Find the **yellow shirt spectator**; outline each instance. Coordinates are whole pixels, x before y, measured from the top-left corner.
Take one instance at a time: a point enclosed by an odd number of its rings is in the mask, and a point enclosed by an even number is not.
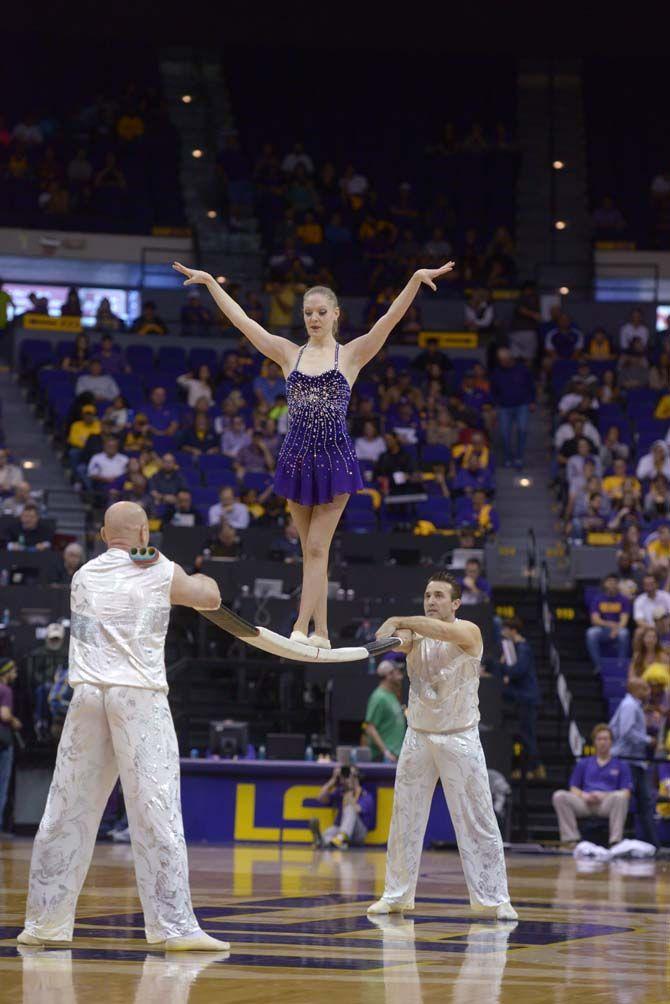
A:
[[[138,138],[144,134],[144,123],[142,119],[139,115],[125,114],[118,119],[116,127],[118,137],[125,141],[131,141]]]
[[[489,464],[490,455],[488,447],[476,447],[471,444],[457,444],[452,449],[452,455],[455,459],[460,460],[462,466],[466,467],[473,452],[478,458],[480,468],[484,469],[488,468]]]
[[[294,307],[297,297],[297,292],[295,288],[292,284],[288,283],[271,289],[272,294],[270,304],[268,317],[270,328],[286,328],[291,327],[293,320]]]
[[[654,413],[654,417],[657,419],[666,419],[670,418],[670,394],[666,394],[659,400]]]
[[[322,227],[316,220],[306,221],[297,228],[296,232],[299,239],[304,245],[318,245],[323,243],[324,236]]]
[[[663,541],[657,538],[649,543],[646,547],[647,552],[653,561],[657,563],[666,563],[670,562],[670,541]]]
[[[603,479],[602,484],[603,491],[611,498],[622,498],[624,487],[633,492],[636,497],[640,495],[641,489],[641,485],[638,479],[634,477],[628,476],[609,475]]]
[[[76,449],[82,449],[91,435],[99,435],[101,431],[101,425],[100,421],[96,416],[87,421],[85,417],[76,421],[71,425],[68,437],[68,445]],[[91,414],[87,412],[87,416]]]

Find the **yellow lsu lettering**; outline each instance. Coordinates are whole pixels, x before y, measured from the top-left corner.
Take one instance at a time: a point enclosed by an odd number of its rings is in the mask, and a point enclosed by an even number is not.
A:
[[[252,783],[237,783],[236,790],[234,829],[234,840],[245,841],[296,843],[311,843],[311,832],[306,827],[274,826],[258,826],[255,821],[256,795],[256,785]],[[283,796],[282,822],[307,821],[313,818],[318,819],[322,831],[333,825],[336,814],[334,807],[305,805],[306,800],[316,800],[321,787],[312,785],[296,785],[288,788]],[[393,788],[385,787],[377,789],[377,810],[375,827],[366,835],[366,844],[379,845],[387,841],[393,802]]]

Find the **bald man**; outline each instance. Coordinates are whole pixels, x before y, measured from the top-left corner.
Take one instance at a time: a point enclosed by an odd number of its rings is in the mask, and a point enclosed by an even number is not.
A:
[[[155,563],[143,566],[131,560],[129,549],[148,545],[149,531],[146,514],[139,505],[123,501],[108,508],[101,534],[108,550],[81,567],[72,578],[69,682],[74,691],[58,748],[56,766],[44,814],[33,848],[24,932],[17,937],[20,944],[45,945],[72,941],[76,903],[89,867],[103,810],[119,774],[124,792],[139,893],[144,913],[146,938],[150,944],[162,944],[166,950],[197,951],[225,951],[230,947],[201,931],[192,909],[180,799],[178,746],[167,698],[164,646],[172,603],[203,610],[217,609],[221,601],[216,581],[201,574],[188,576],[181,567],[161,555]]]

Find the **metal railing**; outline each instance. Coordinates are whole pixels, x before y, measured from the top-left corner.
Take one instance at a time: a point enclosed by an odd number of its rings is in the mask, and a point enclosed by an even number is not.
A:
[[[572,754],[576,757],[581,756],[585,740],[571,712],[573,699],[565,677],[562,671],[560,655],[555,636],[554,617],[550,607],[548,595],[549,579],[549,573],[546,560],[542,559],[540,570],[539,584],[541,608],[541,621],[548,660],[553,673],[556,686],[556,695],[562,710],[567,727],[567,737]]]

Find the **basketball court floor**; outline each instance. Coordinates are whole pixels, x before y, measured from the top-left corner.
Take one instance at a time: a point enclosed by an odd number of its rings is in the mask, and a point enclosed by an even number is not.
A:
[[[370,922],[364,907],[383,890],[384,851],[315,852],[310,849],[254,845],[220,847],[197,845],[190,848],[193,899],[203,928],[232,943],[230,956],[168,956],[145,945],[129,846],[99,844],[79,905],[72,949],[19,950],[13,940],[22,925],[31,841],[20,839],[0,844],[0,1001],[21,1004],[180,1004],[271,1002],[279,1004],[446,1004],[518,1004],[550,1002],[664,1004],[670,1000],[670,862],[627,862],[582,868],[569,856],[507,855],[511,892],[520,922],[504,925],[471,915],[456,853],[424,853],[415,913]]]

